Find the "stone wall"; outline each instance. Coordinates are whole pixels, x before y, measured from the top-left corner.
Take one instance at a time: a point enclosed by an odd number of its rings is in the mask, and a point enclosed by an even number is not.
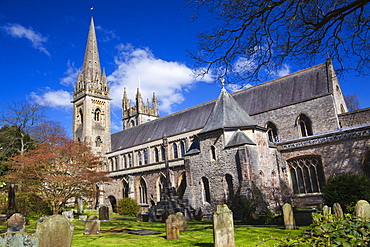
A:
[[[343,128],[346,127],[362,124],[368,123],[370,119],[370,108],[365,108],[367,109],[363,109],[341,114],[338,116],[339,118],[340,123]]]
[[[254,115],[250,116],[261,126],[266,127],[267,122],[271,122],[275,124],[278,132],[279,140],[286,140],[300,137],[299,127],[297,124],[297,119],[300,114],[305,114],[311,120],[312,124],[313,134],[321,133],[338,129],[339,127],[338,119],[334,107],[333,96],[330,94],[327,95],[295,104],[282,107]]]

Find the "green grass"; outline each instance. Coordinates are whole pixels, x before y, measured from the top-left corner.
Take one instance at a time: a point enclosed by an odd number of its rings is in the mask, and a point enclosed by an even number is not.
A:
[[[180,239],[174,240],[166,240],[165,224],[160,222],[137,222],[132,218],[127,219],[115,214],[111,214],[111,219],[107,222],[101,222],[101,231],[103,232],[98,235],[84,235],[84,230],[85,222],[79,221],[77,219],[73,222],[74,226],[73,247],[96,247],[105,246],[109,247],[120,246],[142,246],[149,247],[172,246],[196,246],[209,247],[213,246],[213,238],[212,221],[206,221],[202,222],[192,221],[188,222],[188,230],[180,232]],[[235,242],[236,246],[254,246],[264,240],[271,238],[283,239],[287,237],[294,237],[299,236],[302,230],[287,231],[280,226],[257,226],[247,225],[235,222]],[[108,230],[119,227],[134,230],[148,230],[161,231],[163,234],[153,235],[135,235],[124,232],[114,233]],[[36,225],[37,218],[31,218],[26,226],[27,233],[34,233]],[[278,241],[269,241],[257,246],[277,246]],[[6,232],[6,222],[1,222],[0,227],[0,232]]]

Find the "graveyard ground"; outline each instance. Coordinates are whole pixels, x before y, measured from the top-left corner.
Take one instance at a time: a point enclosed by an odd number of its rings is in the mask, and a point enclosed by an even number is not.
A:
[[[188,230],[180,232],[180,239],[174,240],[165,240],[166,234],[165,223],[159,222],[138,222],[133,218],[125,218],[119,215],[111,213],[109,222],[101,222],[101,233],[98,235],[84,235],[84,230],[85,222],[79,221],[77,216],[73,222],[75,227],[72,246],[75,247],[90,247],[107,246],[111,247],[118,246],[145,246],[149,247],[170,246],[196,246],[209,247],[213,246],[213,239],[212,222],[208,220],[202,222],[196,221],[192,221],[188,222]],[[235,221],[235,242],[236,246],[255,246],[262,241],[270,238],[283,239],[289,237],[298,237],[301,233],[303,228],[296,230],[284,230],[282,226],[268,225],[258,226],[246,225]],[[127,229],[134,230],[144,230],[159,231],[163,233],[154,235],[136,235],[127,233]],[[36,224],[38,218],[29,218],[26,227],[27,234],[35,232]],[[277,246],[278,241],[269,241],[257,246]],[[0,221],[0,233],[6,232],[6,221]]]

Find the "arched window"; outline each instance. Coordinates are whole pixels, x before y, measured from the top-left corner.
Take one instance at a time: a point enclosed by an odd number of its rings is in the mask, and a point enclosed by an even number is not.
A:
[[[234,192],[233,191],[233,180],[231,175],[230,174],[226,174],[225,176],[225,180],[224,180],[226,187],[225,185],[226,193],[226,198],[224,199],[229,200],[231,196],[232,197]]]
[[[277,180],[275,171],[272,171],[271,176],[271,183],[272,187],[276,187],[277,183]]]
[[[80,121],[82,125],[83,123],[83,112],[81,108],[79,109]]]
[[[178,148],[176,143],[173,143],[173,158],[176,159],[178,158]]]
[[[95,140],[96,147],[101,147],[102,142],[100,137],[99,135],[96,139],[96,142]]]
[[[186,189],[186,175],[184,171],[180,176],[178,182],[177,194],[180,199],[182,199]]]
[[[166,182],[166,178],[165,178],[162,173],[158,178],[157,181],[156,188],[157,186],[157,201],[160,201],[161,199],[161,194]]]
[[[265,182],[264,175],[263,171],[261,171],[259,172],[260,186],[263,187],[265,186]]]
[[[277,129],[275,124],[271,122],[268,122],[266,126],[267,130],[268,137],[270,142],[277,142],[278,140],[278,134]]]
[[[139,202],[142,204],[147,204],[147,189],[146,184],[143,178],[141,178],[139,184]]]
[[[127,168],[127,159],[126,155],[122,155],[123,162],[124,166],[124,168]]]
[[[135,126],[135,122],[136,121],[132,120],[130,122],[130,127],[134,127]]]
[[[211,160],[216,160],[216,147],[212,145],[210,149],[210,156]]]
[[[370,178],[370,149],[365,155],[363,159],[363,170],[366,176]]]
[[[202,198],[203,204],[207,202],[210,203],[211,203],[210,191],[209,182],[207,178],[206,177],[202,177],[201,182],[202,194]]]
[[[144,151],[144,164],[148,164],[148,151],[146,148]]]
[[[184,141],[181,141],[180,144],[181,157],[183,157],[185,153],[186,149],[185,151],[185,145]]]
[[[157,147],[155,147],[154,150],[155,162],[159,162],[159,152]]]
[[[295,194],[320,193],[321,193],[321,189],[324,182],[324,174],[320,156],[312,156],[310,157],[303,157],[291,159],[287,161],[290,172],[293,190]]]
[[[101,119],[101,110],[98,108],[97,108],[94,113],[94,120],[96,121],[100,121]]]
[[[304,137],[308,136],[313,135],[311,120],[304,114],[302,114],[298,117],[297,122],[297,123],[299,127],[301,136]]]
[[[139,150],[137,154],[138,158],[138,165],[141,166],[143,164],[142,155],[140,151]]]
[[[161,150],[162,161],[165,161],[165,155],[166,157],[165,150],[165,149],[162,145]]]
[[[128,161],[129,167],[132,167],[133,165],[132,158],[131,154],[128,154]]]

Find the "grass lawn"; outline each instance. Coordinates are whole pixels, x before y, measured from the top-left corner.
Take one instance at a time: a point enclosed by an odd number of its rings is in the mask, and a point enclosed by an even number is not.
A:
[[[77,247],[87,246],[90,247],[107,246],[111,247],[118,246],[144,246],[148,247],[173,246],[196,246],[209,247],[213,246],[213,240],[212,221],[206,221],[202,222],[194,221],[188,222],[188,230],[180,232],[180,239],[174,240],[166,240],[165,223],[157,222],[136,222],[134,218],[125,218],[116,214],[111,214],[109,222],[101,222],[101,233],[98,235],[84,235],[84,230],[85,222],[79,221],[76,218],[73,223],[75,227],[72,246]],[[236,222],[235,225],[235,240],[236,246],[254,246],[260,242],[267,239],[272,238],[282,239],[288,237],[295,237],[300,235],[303,229],[291,231],[284,230],[282,226],[258,226],[246,225]],[[136,235],[125,232],[111,232],[112,227],[117,230],[123,229],[138,230],[147,230],[160,231],[163,233],[156,235]],[[35,232],[37,218],[31,218],[26,226],[27,233],[31,233]],[[277,246],[278,241],[269,241],[257,246]],[[0,222],[0,232],[6,232],[6,222]]]

